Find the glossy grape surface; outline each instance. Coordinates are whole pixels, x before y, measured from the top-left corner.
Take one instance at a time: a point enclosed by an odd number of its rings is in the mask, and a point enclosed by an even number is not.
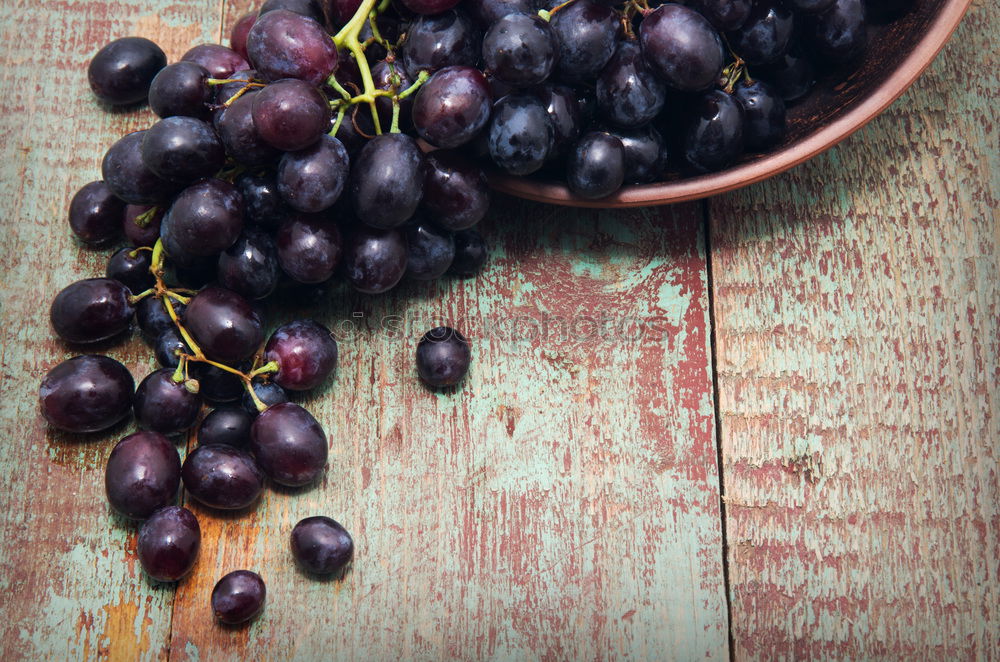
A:
[[[432,387],[444,387],[456,385],[463,380],[469,368],[471,357],[471,352],[469,344],[462,334],[456,330],[448,327],[437,327],[426,333],[418,344],[416,355],[416,363],[418,374],[425,384]]]
[[[234,50],[218,44],[201,44],[190,49],[181,57],[181,61],[193,62],[205,68],[213,78],[220,79],[228,78],[237,71],[249,69],[249,63]]]
[[[39,391],[40,412],[51,426],[71,433],[86,433],[100,431],[111,427],[127,416],[131,410],[135,386],[133,378],[125,366],[109,357],[97,355],[83,355],[66,360],[51,369],[42,380]]]
[[[185,320],[188,331],[208,357],[229,364],[236,364],[251,357],[263,341],[263,322],[258,312],[245,298],[234,292],[218,286],[209,286],[193,297],[186,311]]]
[[[328,517],[314,516],[300,520],[293,529],[290,538],[291,549],[294,558],[303,569],[310,573],[326,575],[341,571],[354,557],[354,541],[343,525]]]
[[[88,67],[88,78],[92,91],[100,100],[113,105],[123,105],[137,103],[145,100],[152,80],[161,69],[167,65],[166,55],[153,41],[138,37],[127,37],[112,41],[101,49],[93,58]]]
[[[167,244],[168,254],[172,243],[188,255],[199,257],[213,256],[230,247],[239,236],[243,228],[243,200],[238,190],[230,183],[217,179],[205,179],[190,186],[177,196],[161,224],[161,235]]]
[[[523,13],[511,13],[493,23],[483,38],[482,55],[485,68],[501,80],[513,85],[524,86],[542,83],[548,78],[556,63],[559,52],[558,37],[550,24],[536,15]]]
[[[280,276],[276,245],[270,234],[253,229],[249,229],[244,231],[233,245],[220,254],[217,269],[218,280],[221,285],[249,299],[261,299],[271,294],[277,286]]]
[[[412,111],[413,125],[420,137],[439,148],[453,148],[467,143],[487,125],[493,100],[485,77],[479,70],[469,66],[453,66],[438,70],[417,92]]]
[[[177,451],[169,440],[161,434],[153,431],[139,431],[124,438],[114,447],[107,462],[105,474],[105,488],[108,499],[112,507],[123,516],[133,519],[145,519],[161,508],[172,505],[176,499],[180,481],[181,462]]]
[[[553,126],[554,132],[554,141],[548,157],[550,160],[563,156],[572,146],[579,136],[583,126],[583,120],[574,90],[568,87],[546,84],[533,89],[533,93],[545,107]]]
[[[350,159],[344,145],[336,138],[324,134],[314,145],[299,151],[287,153],[282,157],[278,167],[277,180],[279,192],[287,204],[298,211],[315,213],[326,210],[334,204],[340,196],[348,179],[350,164]]]
[[[647,65],[647,61],[636,42],[624,41],[619,46],[614,56],[603,70],[597,80],[596,93],[598,107],[602,115],[615,125],[625,128],[637,128],[650,122],[660,113],[664,106],[666,98],[666,89]]]
[[[250,429],[255,417],[240,407],[226,406],[214,409],[203,419],[197,431],[197,440],[200,445],[226,445],[244,449],[248,445],[250,436]]]
[[[756,0],[748,18],[740,29],[728,35],[729,42],[736,53],[750,65],[759,65],[774,62],[786,52],[793,33],[793,14],[777,0]]]
[[[257,20],[257,14],[253,13],[249,13],[242,16],[233,26],[230,33],[230,47],[245,60],[249,62],[249,56],[247,50],[247,40],[249,32]]]
[[[153,513],[140,529],[137,542],[137,555],[144,571],[153,579],[164,582],[178,581],[190,572],[196,562],[200,548],[201,536],[200,526],[195,515],[185,508],[177,506],[168,506]]]
[[[333,41],[320,24],[314,20],[287,10],[275,10],[260,16],[248,34],[246,45],[250,60],[255,68],[266,81],[274,81],[287,78],[299,79],[314,87],[323,84],[337,67],[338,53]]]
[[[846,64],[858,59],[864,51],[867,44],[866,9],[863,0],[835,0],[828,9],[810,18],[806,30],[810,45],[825,62],[832,64]]]
[[[102,162],[102,176],[104,181],[114,194],[126,203],[138,205],[161,203],[169,198],[179,189],[179,185],[159,177],[146,166],[142,158],[141,147],[146,131],[137,131],[124,136],[109,148]]]
[[[460,230],[454,234],[455,244],[455,255],[447,273],[464,278],[476,275],[482,268],[488,256],[487,246],[480,233],[472,229]]]
[[[452,231],[468,228],[476,224],[485,216],[490,204],[490,194],[485,175],[480,167],[467,159],[461,153],[440,150],[428,154],[426,158],[427,167],[424,183],[424,191],[421,204],[424,210],[443,227]]]
[[[683,139],[684,156],[687,163],[697,171],[706,172],[718,170],[730,164],[743,150],[743,112],[738,102],[730,95],[720,90],[715,90],[705,93],[696,101],[692,110],[692,116]]]
[[[283,271],[296,281],[303,283],[320,283],[330,278],[340,262],[343,250],[342,238],[338,226],[326,217],[297,214],[287,218],[278,230],[276,237],[278,261]]]
[[[125,205],[103,181],[96,181],[87,184],[74,194],[69,207],[69,224],[74,235],[84,243],[95,246],[105,245],[119,236],[121,229],[121,218],[125,211]]]
[[[750,0],[689,0],[688,5],[703,15],[713,26],[722,31],[729,31],[738,29],[745,23],[750,14],[752,4]]]
[[[343,259],[343,270],[345,278],[356,290],[369,294],[375,294],[387,291],[399,283],[406,271],[407,249],[404,234],[398,230],[382,230],[365,227],[357,227],[349,234],[345,243]]]
[[[50,307],[50,320],[53,328],[62,339],[71,343],[88,344],[111,338],[128,329],[135,311],[130,299],[131,294],[126,286],[119,281],[107,278],[92,278],[78,281],[66,287],[57,294]]]
[[[251,385],[257,398],[263,404],[265,409],[272,406],[284,403],[289,402],[289,397],[287,391],[277,384],[271,381],[263,381],[259,379],[255,379]],[[248,392],[244,389],[241,398],[241,405],[246,412],[255,417],[260,413],[260,409]]]
[[[252,172],[241,175],[235,183],[244,200],[246,221],[250,225],[259,227],[265,230],[275,230],[290,212],[278,192],[276,177],[271,173],[257,174]]]
[[[225,152],[221,141],[210,123],[191,117],[173,116],[159,121],[146,131],[141,147],[143,161],[149,169],[161,178],[182,182],[189,182],[215,174],[222,166],[225,160]]]
[[[331,113],[328,102],[316,88],[301,80],[287,79],[272,83],[254,95],[251,110],[255,129],[266,143],[280,150],[293,151],[304,149],[315,143],[330,129]]]
[[[124,247],[112,254],[108,261],[105,274],[107,278],[116,280],[124,285],[133,293],[138,294],[152,287],[155,283],[155,279],[150,271],[151,261],[151,251],[137,251],[131,247]]]
[[[621,140],[607,132],[590,132],[581,138],[570,156],[567,168],[567,181],[570,188],[575,194],[590,199],[606,197],[619,189],[624,181],[625,173],[625,150]]]
[[[139,426],[166,435],[174,435],[185,431],[194,425],[201,407],[202,399],[199,393],[193,392],[182,382],[173,381],[173,369],[165,368],[151,373],[140,383],[135,395],[134,406],[136,419]]]
[[[493,115],[489,126],[488,143],[489,153],[495,163],[509,173],[516,175],[527,175],[540,169],[548,157],[554,143],[554,128],[545,107],[536,97],[524,94],[510,94],[494,104]]]
[[[735,86],[734,96],[743,109],[744,121],[743,135],[746,148],[750,150],[759,151],[778,143],[784,138],[786,130],[786,111],[784,102],[768,84],[758,79],[750,83],[742,81]]]
[[[141,300],[136,309],[136,319],[140,329],[147,339],[154,339],[167,330],[174,329],[174,323],[168,313],[162,298],[147,297]],[[171,302],[178,319],[184,320],[186,308],[185,304],[172,300]]]
[[[422,70],[432,72],[448,66],[468,65],[477,61],[479,54],[480,37],[477,30],[467,15],[459,10],[453,9],[437,15],[419,17],[411,25],[399,52],[404,66],[411,79],[415,79]]]
[[[283,388],[294,391],[309,390],[322,384],[333,372],[337,364],[338,350],[337,343],[329,329],[312,320],[298,320],[286,324],[275,330],[265,345],[264,362],[278,362],[279,370],[272,374],[272,379]]]
[[[406,276],[416,280],[434,280],[442,276],[452,263],[455,252],[454,240],[451,232],[442,229],[425,219],[419,218],[404,226],[407,243],[407,263]]]
[[[283,403],[275,405],[260,413],[252,425],[250,447],[260,467],[268,477],[280,484],[290,486],[303,486],[316,480],[324,470],[327,459],[327,439],[322,427],[310,413],[295,403]]]
[[[265,583],[258,574],[245,570],[238,570],[228,574],[221,578],[212,591],[211,600],[212,609],[216,619],[225,624],[234,625],[246,622],[256,617],[263,611],[266,599],[266,590]]]
[[[163,368],[175,369],[179,363],[179,353],[190,353],[190,349],[185,342],[179,332],[175,329],[165,329],[153,342],[154,355],[159,365]]]
[[[621,140],[625,151],[625,182],[634,184],[643,183],[648,183],[660,180],[668,166],[668,152],[666,144],[660,133],[651,125],[639,129],[627,130],[617,130],[610,132]]]
[[[201,444],[189,453],[183,464],[181,475],[185,490],[193,497],[207,506],[218,509],[233,510],[245,508],[256,502],[264,488],[264,476],[250,455],[244,451],[229,445],[211,445]]]
[[[254,92],[244,94],[215,117],[215,125],[220,139],[228,155],[242,163],[249,166],[263,166],[277,161],[281,154],[280,150],[266,142],[256,126],[252,110],[255,96],[259,93]]]
[[[149,106],[159,117],[186,116],[206,120],[211,117],[210,105],[214,96],[213,89],[206,83],[211,74],[197,62],[182,61],[170,65],[160,71],[153,80],[149,92]]]
[[[424,156],[414,139],[403,134],[384,134],[371,139],[360,152],[352,167],[350,189],[355,211],[361,221],[373,227],[386,229],[399,226],[413,216],[421,200],[425,168]]]
[[[557,72],[563,80],[571,82],[593,80],[609,61],[616,50],[618,35],[621,31],[619,17],[612,8],[591,0],[577,0],[572,4],[563,8],[554,15],[551,21],[551,25],[558,39],[559,49]]]
[[[125,206],[122,218],[122,227],[127,240],[135,247],[143,246],[152,247],[160,236],[160,227],[165,210],[161,207],[156,207],[156,211],[146,219],[141,226],[137,218],[149,211],[152,207],[148,205],[129,205]]]
[[[192,375],[198,379],[200,386],[200,393],[206,401],[217,404],[238,401],[244,392],[243,382],[237,376],[210,365],[201,364],[189,367],[194,370]]]
[[[690,8],[669,2],[659,7],[644,18],[639,27],[639,33],[642,50],[650,66],[668,85],[683,91],[697,91],[705,89],[714,84],[719,78],[725,59],[722,43],[717,32],[703,16]]]

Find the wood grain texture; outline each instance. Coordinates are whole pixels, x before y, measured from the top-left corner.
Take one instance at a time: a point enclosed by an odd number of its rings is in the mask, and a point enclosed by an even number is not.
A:
[[[217,5],[204,1],[157,5],[138,1],[125,2],[40,3],[20,1],[0,2],[0,237],[0,408],[0,435],[4,448],[0,464],[0,647],[4,660],[155,659],[166,657],[173,590],[147,582],[134,557],[135,528],[110,514],[103,488],[103,466],[115,439],[130,431],[126,424],[108,434],[78,439],[49,431],[37,413],[37,389],[42,376],[61,360],[84,351],[55,341],[48,323],[48,304],[57,291],[76,279],[102,274],[108,252],[83,250],[74,241],[65,222],[69,200],[78,187],[100,177],[99,162],[106,148],[123,133],[149,125],[152,115],[147,110],[109,113],[97,104],[86,85],[86,65],[98,47],[113,38],[135,34],[153,35],[173,60],[197,42],[215,36],[203,27],[217,19]],[[154,367],[149,350],[136,339],[122,346],[98,348],[126,363],[138,380]]]
[[[317,317],[340,331],[341,362],[335,382],[307,404],[330,431],[332,458],[323,484],[304,491],[271,491],[249,517],[235,519],[196,509],[205,533],[204,555],[193,576],[181,585],[175,606],[172,646],[178,659],[236,659],[261,652],[271,659],[437,660],[442,659],[726,659],[727,637],[707,333],[707,294],[699,208],[692,206],[660,211],[574,214],[527,203],[500,200],[485,223],[494,248],[488,271],[474,281],[407,285],[382,298],[361,297],[338,289]],[[344,523],[357,539],[358,559],[342,581],[318,582],[295,570],[286,539],[298,518],[324,513]],[[473,370],[462,389],[437,395],[420,386],[412,368],[416,339],[439,321],[450,322],[466,332],[474,346]],[[248,629],[220,629],[210,622],[207,596],[222,573],[242,567],[262,572],[271,592],[265,615]],[[625,321],[627,336],[611,327]]]
[[[993,91],[997,86],[996,41],[1000,20],[994,4],[979,2],[944,52],[918,84],[883,116],[837,149],[785,175],[710,202],[719,404],[735,658],[740,659],[1000,659],[1000,515],[998,481],[1000,351],[1000,228],[997,213],[1000,184],[1000,137]]]

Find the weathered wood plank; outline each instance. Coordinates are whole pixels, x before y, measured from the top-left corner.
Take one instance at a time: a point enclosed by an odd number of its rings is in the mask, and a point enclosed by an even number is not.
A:
[[[997,212],[1000,187],[1000,151],[995,96],[981,90],[996,90],[995,35],[1000,26],[994,4],[977,3],[946,50],[917,85],[878,120],[834,151],[773,180],[710,202],[718,377],[735,653],[738,659],[1000,659],[998,470],[1000,379],[1000,236]]]
[[[19,0],[0,3],[0,263],[0,349],[2,353],[0,437],[5,445],[0,470],[0,643],[3,659],[154,659],[166,657],[173,591],[147,582],[134,558],[135,529],[110,515],[103,489],[103,464],[115,440],[130,430],[130,423],[111,433],[81,440],[50,432],[37,415],[37,387],[45,372],[64,358],[81,353],[54,340],[48,324],[48,305],[56,291],[75,279],[102,274],[107,253],[82,250],[73,241],[65,221],[69,199],[79,186],[98,177],[101,154],[121,133],[150,124],[150,112],[108,113],[93,99],[86,82],[86,64],[98,47],[112,38],[136,34],[152,37],[175,59],[198,40],[215,37],[218,5],[204,0],[175,4],[147,0],[123,2],[38,3]],[[104,350],[127,364],[138,379],[153,367],[149,351],[138,341]]]
[[[495,248],[490,268],[478,280],[407,286],[387,296],[372,299],[337,290],[318,316],[333,326],[341,322],[341,364],[335,383],[308,403],[332,434],[332,461],[323,484],[301,493],[270,492],[252,515],[236,520],[198,509],[205,535],[204,559],[177,594],[172,647],[178,659],[236,659],[251,654],[283,659],[658,659],[727,658],[727,639],[707,332],[705,256],[697,206],[617,214],[560,210],[501,200],[486,223]],[[286,537],[299,517],[329,514],[352,530],[360,551],[344,581],[317,582],[293,568]],[[436,395],[418,385],[413,368],[414,341],[439,318],[458,321],[474,345],[474,367],[463,389]],[[212,624],[207,600],[213,584],[224,572],[243,567],[262,571],[270,591],[268,610],[250,629],[222,629]],[[588,318],[649,324],[644,334],[587,339]],[[558,337],[558,319],[580,324],[567,338]],[[543,336],[539,325],[547,321],[553,328]]]

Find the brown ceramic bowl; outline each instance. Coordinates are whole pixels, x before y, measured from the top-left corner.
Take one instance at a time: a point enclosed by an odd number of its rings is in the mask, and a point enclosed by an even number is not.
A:
[[[491,186],[498,191],[531,200],[569,206],[614,208],[658,205],[708,197],[762,180],[784,171],[830,148],[869,122],[903,93],[932,61],[956,28],[972,0],[918,0],[914,9],[888,26],[879,26],[870,31],[869,46],[862,65],[844,80],[843,76],[820,79],[808,97],[788,110],[788,134],[784,142],[766,154],[747,155],[728,169],[707,175],[683,177],[675,175],[662,182],[624,187],[614,195],[598,200],[589,200],[575,196],[564,184],[498,174],[490,175]]]

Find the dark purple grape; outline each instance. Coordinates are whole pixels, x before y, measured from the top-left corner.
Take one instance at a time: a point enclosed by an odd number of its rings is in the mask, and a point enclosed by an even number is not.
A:
[[[126,286],[119,281],[108,278],[92,278],[74,282],[59,292],[50,307],[50,321],[57,334],[64,340],[71,343],[88,344],[112,338],[128,329],[135,311],[130,299],[131,294]]]
[[[743,152],[743,112],[739,103],[730,95],[720,90],[713,90],[705,93],[695,101],[692,110],[692,115],[682,136],[684,155],[686,162],[699,172],[710,172],[724,168]]]
[[[122,364],[106,356],[92,355],[83,355],[66,360],[49,371],[41,382],[39,393],[40,411],[50,426],[72,433],[86,433],[100,431],[111,427],[123,419],[131,410],[135,386],[131,374]]]
[[[202,399],[198,392],[191,388],[197,388],[197,383],[173,380],[174,369],[161,369],[149,374],[140,384],[135,394],[134,403],[135,416],[140,427],[167,435],[178,434],[187,430],[194,424],[200,411]]]
[[[146,297],[139,302],[136,311],[136,318],[140,329],[147,339],[154,339],[158,337],[165,331],[176,327],[166,308],[162,298]],[[183,320],[186,313],[186,305],[175,300],[170,300],[173,308],[179,319]]]
[[[544,82],[549,76],[555,66],[559,52],[559,40],[551,25],[535,14],[512,13],[504,16],[491,25],[483,38],[482,53],[484,67],[501,80],[516,86],[535,85]]]
[[[257,14],[253,13],[248,13],[239,18],[232,28],[230,34],[230,42],[231,48],[245,60],[249,62],[249,56],[247,50],[247,40],[249,32],[257,20]]]
[[[472,229],[460,230],[454,234],[455,246],[455,255],[447,273],[463,278],[475,275],[481,270],[488,256],[487,246],[479,232]]]
[[[290,537],[291,549],[294,558],[303,569],[311,573],[325,575],[340,571],[353,559],[354,551],[353,539],[344,527],[333,519],[322,516],[314,516],[300,520],[293,529]]]
[[[297,404],[287,402],[272,406],[259,414],[251,427],[251,449],[260,467],[268,477],[280,484],[293,487],[306,485],[316,480],[325,468],[328,452],[326,436],[321,426],[310,413]]]
[[[412,114],[414,127],[422,139],[440,148],[454,148],[469,142],[485,127],[489,119],[492,100],[486,77],[479,70],[469,66],[452,66],[437,71],[418,91],[414,102]]]
[[[603,198],[617,191],[625,180],[625,150],[621,140],[609,133],[595,131],[584,135],[577,143],[569,158],[567,166],[567,182],[571,190],[577,195],[590,199]]]
[[[701,14],[717,29],[721,31],[730,31],[739,29],[746,21],[750,14],[751,8],[751,0],[688,0],[687,4]]]
[[[330,330],[313,320],[298,320],[286,324],[275,330],[265,346],[264,362],[277,362],[279,370],[271,375],[273,381],[283,388],[294,391],[302,391],[314,388],[323,383],[333,372],[336,366],[338,354],[337,344]]]
[[[425,334],[418,344],[416,355],[416,363],[419,376],[428,386],[440,388],[455,385],[462,381],[468,371],[471,359],[471,350],[468,342],[460,332],[449,327],[436,327]]]
[[[235,183],[244,200],[246,221],[248,225],[270,231],[278,228],[283,220],[289,215],[290,211],[283,201],[278,191],[276,177],[271,173],[260,174],[246,173],[237,178]]]
[[[817,13],[825,10],[832,6],[834,0],[784,0],[784,4],[790,9],[794,11],[806,13]]]
[[[185,342],[179,332],[175,329],[165,329],[153,342],[154,355],[158,363],[162,368],[175,369],[179,363],[179,353],[190,353],[190,349]]]
[[[266,588],[264,582],[258,574],[245,570],[237,570],[226,575],[215,585],[211,597],[212,609],[216,619],[225,624],[234,625],[246,622],[258,616],[263,610],[266,598]]]
[[[637,43],[633,41],[624,41],[619,46],[614,56],[601,73],[597,80],[596,95],[599,111],[609,122],[624,128],[634,128],[647,124],[659,114],[666,100],[666,89],[649,68]]]
[[[337,67],[338,53],[331,37],[317,21],[286,10],[275,10],[260,16],[247,36],[247,50],[254,67],[266,81],[276,81],[287,78],[298,79],[315,88],[324,83]]]
[[[418,14],[437,14],[453,8],[460,0],[401,0],[404,5],[410,10]]]
[[[422,202],[423,209],[441,226],[452,231],[468,228],[482,220],[489,208],[490,200],[489,189],[485,175],[480,167],[472,163],[459,153],[446,151],[435,151],[426,156],[427,165]]]
[[[268,144],[283,151],[294,151],[306,148],[318,141],[330,128],[331,114],[328,102],[316,88],[300,80],[286,78],[269,85],[253,96],[252,114],[254,125],[261,138]]]
[[[174,116],[158,121],[146,132],[142,144],[142,158],[147,167],[157,175],[168,180],[188,182],[215,174],[225,162],[225,150],[210,123],[191,117]]]
[[[185,323],[189,333],[209,358],[229,364],[236,364],[251,357],[263,342],[263,322],[259,313],[245,298],[234,292],[217,286],[209,286],[193,297],[186,310]]]
[[[169,440],[161,434],[153,431],[140,431],[127,436],[118,442],[108,458],[105,475],[105,486],[107,497],[112,507],[123,516],[132,519],[145,519],[161,508],[172,505],[176,499],[180,482],[181,461],[177,451]]]
[[[103,245],[117,238],[121,232],[121,218],[124,213],[125,205],[103,181],[95,181],[85,185],[72,197],[69,209],[69,225],[76,237],[86,244],[97,246]]]
[[[590,0],[577,0],[553,15],[551,25],[558,39],[559,49],[557,71],[562,80],[574,82],[587,82],[593,80],[609,61],[615,52],[621,27],[619,14],[609,7]]]
[[[214,409],[202,421],[197,432],[197,437],[199,445],[216,445],[221,444],[241,448],[246,447],[249,441],[250,430],[254,417],[240,407],[227,406]]]
[[[362,0],[326,0],[326,13],[333,25],[339,28],[348,22],[359,8],[361,4]]]
[[[789,52],[770,65],[753,70],[755,74],[767,81],[784,101],[789,102],[801,99],[810,91],[815,81],[815,69],[809,59],[798,53]]]
[[[339,140],[328,135],[323,135],[318,142],[303,150],[287,153],[282,157],[278,167],[277,180],[279,192],[289,206],[299,211],[313,213],[323,211],[331,207],[340,196],[349,175],[350,159],[346,149]]]
[[[660,181],[668,165],[668,153],[666,144],[659,132],[652,125],[638,129],[630,130],[618,130],[610,132],[622,142],[625,150],[625,182],[636,184]]]
[[[810,18],[805,30],[805,38],[818,55],[828,63],[837,65],[851,62],[859,58],[865,51],[867,44],[866,12],[863,0],[835,0],[828,9]]]
[[[197,518],[188,509],[177,506],[168,506],[153,513],[140,529],[137,544],[137,555],[144,571],[154,580],[165,582],[175,582],[189,573],[196,562],[200,548],[201,534]]]
[[[771,87],[762,81],[756,80],[749,83],[742,81],[735,86],[734,96],[742,107],[744,116],[743,135],[746,149],[750,151],[761,151],[780,142],[784,138],[786,130],[786,114],[784,102]]]
[[[729,43],[735,52],[750,65],[759,65],[774,62],[786,52],[793,30],[793,14],[777,0],[755,0],[750,15],[741,28],[728,34]]]
[[[91,89],[100,100],[113,105],[123,105],[137,103],[145,100],[151,83],[156,74],[167,65],[166,55],[157,45],[150,40],[138,37],[127,37],[112,41],[101,49],[90,62],[88,69],[88,78]]]
[[[115,252],[109,259],[106,270],[106,277],[116,280],[123,284],[132,292],[141,293],[155,285],[155,279],[150,271],[151,261],[151,251],[137,250],[131,247],[124,247]]]
[[[126,135],[120,139],[107,151],[102,162],[102,178],[114,194],[126,203],[138,205],[157,204],[169,199],[178,189],[180,185],[168,181],[154,174],[142,160],[141,147],[146,131],[138,131]]]
[[[454,240],[451,232],[439,228],[426,220],[417,218],[404,227],[407,243],[407,262],[406,277],[417,280],[433,280],[442,276],[452,263],[455,252]]]
[[[546,84],[532,90],[546,108],[554,129],[554,140],[553,147],[550,151],[549,159],[557,158],[565,154],[579,136],[583,123],[578,101],[574,92],[571,88]]]
[[[200,393],[205,400],[212,403],[225,403],[238,401],[245,391],[244,384],[240,378],[231,373],[207,364],[188,365],[193,377],[198,379],[200,386]]]
[[[341,259],[343,243],[339,229],[331,220],[318,216],[296,214],[287,218],[278,230],[276,238],[278,261],[283,271],[296,281],[303,283],[321,283],[332,276]]]
[[[153,80],[149,92],[149,106],[159,117],[186,116],[206,120],[211,117],[210,105],[213,100],[214,94],[207,81],[211,74],[197,62],[181,61],[162,69]]]
[[[212,78],[219,79],[226,79],[235,72],[249,68],[249,63],[240,54],[229,48],[218,44],[201,44],[190,49],[181,57],[181,61],[193,62],[201,66],[208,71]]]
[[[377,294],[393,288],[399,283],[406,271],[407,249],[404,235],[398,230],[381,230],[360,225],[350,233],[345,244],[343,259],[343,271],[347,280],[355,289],[368,294]]]
[[[509,173],[516,175],[526,175],[536,171],[544,164],[549,155],[554,143],[554,128],[545,107],[536,97],[524,94],[513,94],[505,97],[495,104],[489,128],[488,143],[490,156],[497,165]]]
[[[524,13],[531,14],[536,12],[544,3],[538,3],[533,0],[465,0],[463,7],[468,10],[478,25],[485,29],[504,16],[511,13]]]
[[[189,453],[183,464],[181,475],[184,487],[190,495],[205,505],[215,509],[234,510],[248,507],[258,499],[264,487],[264,476],[249,454],[230,445],[209,445],[201,444]]]
[[[252,167],[270,164],[280,157],[281,151],[267,143],[257,129],[252,112],[254,100],[257,93],[249,93],[240,97],[215,117],[215,125],[226,153],[241,163]]]
[[[641,21],[639,35],[643,53],[654,72],[670,86],[683,91],[699,91],[714,85],[719,78],[724,62],[724,53],[721,40],[717,32],[703,16],[690,8],[672,3],[661,5]]]
[[[134,247],[153,247],[160,234],[160,227],[165,209],[157,206],[155,213],[143,220],[141,226],[138,217],[147,213],[153,207],[145,205],[126,205],[123,212],[122,225],[125,236]]]
[[[217,179],[205,179],[190,186],[177,196],[163,220],[161,230],[169,255],[173,256],[169,250],[171,243],[188,255],[199,257],[214,256],[231,246],[239,236],[243,228],[243,201],[239,191],[230,183]]]
[[[322,24],[325,18],[322,6],[318,0],[266,0],[261,6],[258,15],[263,15],[270,12],[278,10],[286,10],[304,16],[308,17]]]
[[[273,382],[267,381],[255,380],[252,384],[257,399],[264,405],[265,409],[272,406],[284,403],[289,401],[288,393],[280,386]],[[244,389],[241,399],[241,405],[246,412],[254,416],[258,415],[260,410],[256,402],[249,394],[249,392]]]
[[[220,284],[249,299],[261,299],[271,294],[278,284],[280,273],[275,242],[269,234],[256,230],[245,230],[233,245],[219,256],[217,275]]]
[[[420,16],[411,25],[399,52],[405,69],[412,79],[416,79],[421,70],[432,72],[447,66],[468,65],[478,62],[480,37],[478,31],[466,14],[455,8],[432,16]]]
[[[424,156],[414,139],[403,134],[382,134],[369,141],[359,154],[351,170],[351,192],[355,211],[362,222],[377,228],[390,228],[397,227],[413,216],[421,200],[425,167]]]

